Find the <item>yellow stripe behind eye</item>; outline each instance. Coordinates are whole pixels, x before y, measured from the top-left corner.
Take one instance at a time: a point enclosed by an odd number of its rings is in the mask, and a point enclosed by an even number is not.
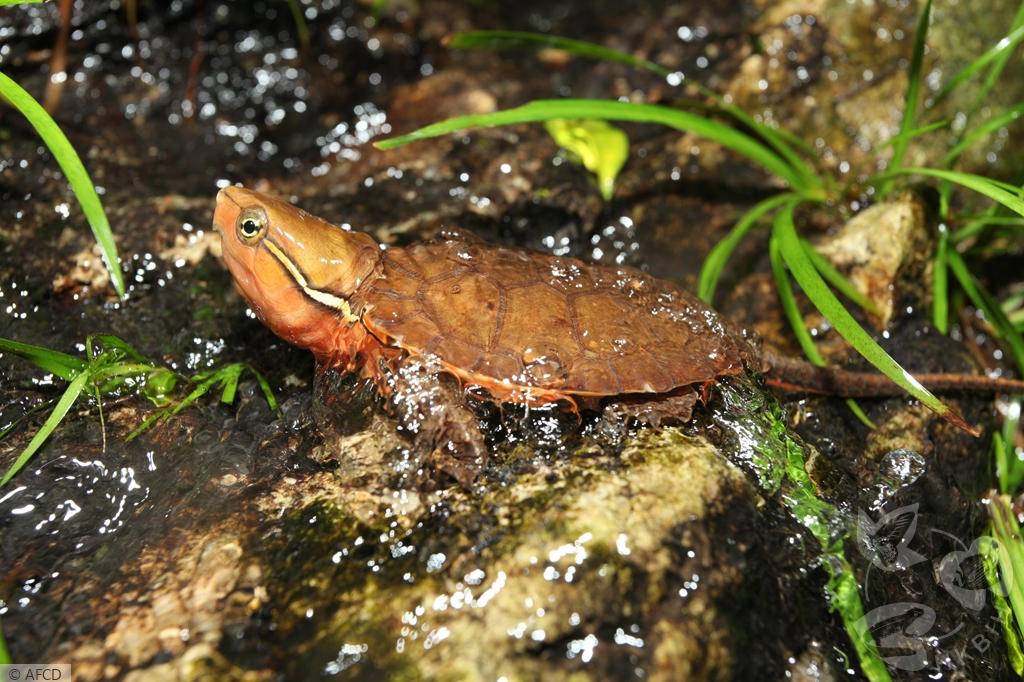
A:
[[[310,287],[304,275],[285,253],[274,243],[268,239],[264,239],[263,243],[268,249],[288,271],[304,292],[308,296],[315,301],[342,313],[344,322],[351,322],[358,321],[358,317],[352,314],[349,302],[345,299],[336,295]]]

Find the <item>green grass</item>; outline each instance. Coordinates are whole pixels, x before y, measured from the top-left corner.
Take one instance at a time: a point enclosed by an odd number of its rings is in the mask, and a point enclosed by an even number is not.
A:
[[[991,519],[991,535],[982,546],[986,575],[997,612],[1001,622],[1010,662],[1018,676],[1024,674],[1024,659],[1021,616],[1024,612],[1024,545],[1011,496],[1003,494],[991,494],[987,500]]]
[[[120,297],[127,293],[113,236],[106,214],[93,184],[79,157],[65,135],[53,119],[34,98],[9,77],[0,72],[0,96],[26,117],[36,130],[60,166],[77,197],[101,250],[114,287]]]
[[[625,64],[634,67],[648,70],[660,76],[669,76],[671,71],[651,61],[637,59],[633,56],[592,43],[556,36],[517,31],[483,30],[456,33],[444,40],[447,47],[457,49],[529,50],[534,51],[545,48],[559,49],[575,56]]]
[[[276,410],[276,403],[269,385],[259,373],[244,363],[236,363],[186,378],[142,356],[131,346],[115,336],[97,335],[86,338],[86,355],[84,359],[46,348],[0,339],[0,353],[9,353],[20,356],[44,370],[68,382],[63,394],[57,399],[47,419],[0,479],[0,486],[5,485],[27,464],[81,397],[88,394],[95,398],[101,421],[103,400],[129,394],[147,398],[162,409],[149,417],[130,435],[129,440],[157,421],[176,414],[218,385],[222,388],[221,401],[229,403],[233,401],[239,378],[245,370],[251,371],[258,381],[271,408]],[[194,385],[193,391],[177,402],[171,397],[179,384]]]
[[[292,17],[300,47],[305,50],[309,48],[310,44],[310,37],[308,28],[302,8],[297,0],[287,0]]]
[[[513,109],[487,114],[461,116],[421,128],[408,134],[376,142],[375,146],[381,149],[389,149],[412,142],[472,129],[524,123],[545,122],[555,119],[594,119],[662,124],[683,132],[692,132],[714,141],[755,162],[782,179],[792,188],[809,198],[824,197],[819,183],[808,180],[798,167],[792,166],[787,159],[757,139],[726,124],[698,115],[664,106],[607,100],[577,99],[537,100]]]
[[[839,613],[851,642],[856,650],[864,677],[874,682],[887,682],[891,678],[864,617],[864,610],[855,573],[844,552],[844,541],[847,535],[833,532],[831,521],[837,513],[835,508],[817,496],[814,485],[807,473],[803,449],[789,437],[782,434],[787,451],[786,474],[792,486],[783,491],[783,499],[793,515],[815,536],[822,548],[822,563],[829,575],[826,589],[830,597],[830,607]]]

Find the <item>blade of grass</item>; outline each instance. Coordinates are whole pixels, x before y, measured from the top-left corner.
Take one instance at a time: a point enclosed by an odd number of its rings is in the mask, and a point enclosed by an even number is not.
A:
[[[823,367],[827,364],[816,347],[810,334],[805,326],[797,304],[778,240],[773,235],[769,240],[769,253],[771,266],[775,277],[778,295],[785,314],[796,337],[805,355],[812,364]],[[845,400],[848,407],[860,421],[873,430],[875,425],[862,410],[857,402],[850,397]]]
[[[85,388],[91,377],[91,373],[83,370],[69,384],[67,388],[42,426],[32,439],[28,445],[18,456],[0,481],[0,487],[6,484],[27,462],[53,432]]]
[[[931,0],[926,0],[923,7],[917,24],[908,75],[908,84],[905,96],[904,110],[899,133],[897,135],[889,167],[895,169],[901,169],[909,140],[907,133],[911,130],[916,118],[922,66],[925,43],[931,12]],[[879,189],[879,196],[883,197],[888,196],[891,188],[891,181],[887,181]]]
[[[1019,214],[1024,215],[1024,200],[1019,195],[1021,188],[978,175],[956,171],[929,168],[914,167],[889,171],[868,180],[871,185],[873,181],[884,180],[894,176],[903,175],[923,175],[953,182],[988,197]]]
[[[11,353],[23,358],[44,370],[69,381],[86,367],[87,363],[79,358],[57,351],[41,347],[0,338],[0,353]]]
[[[1020,291],[1011,295],[1004,299],[1000,306],[1007,318],[1014,326],[1018,326],[1022,322],[1024,322],[1024,291]]]
[[[308,29],[302,9],[297,0],[287,0],[296,30],[297,36],[299,41],[300,47],[304,50],[308,49],[310,45],[310,38]]]
[[[783,499],[793,515],[815,536],[822,548],[822,564],[827,570],[829,577],[826,588],[830,596],[830,608],[838,612],[856,652],[865,677],[872,682],[885,682],[891,680],[886,665],[879,655],[877,647],[866,621],[855,573],[844,553],[844,535],[832,533],[830,520],[836,513],[835,509],[816,495],[814,484],[807,473],[805,457],[800,446],[786,435],[786,475],[792,485],[783,492]]]
[[[858,183],[864,168],[870,163],[876,163],[875,158],[883,151],[893,146],[899,141],[908,141],[916,137],[949,125],[949,121],[940,121],[893,135],[885,141],[871,149],[866,156],[855,165],[852,170],[844,174],[847,179],[838,195],[844,196],[850,194],[854,185]]]
[[[48,0],[0,0],[0,6],[7,6],[21,4],[33,4],[45,2]]]
[[[244,364],[238,363],[227,368],[220,374],[219,379],[223,387],[221,398],[221,402],[229,404],[233,402],[237,388],[240,376],[245,368]]]
[[[933,263],[932,292],[933,296],[932,311],[933,322],[936,328],[944,336],[948,330],[949,303],[948,296],[948,282],[947,255],[949,247],[949,231],[943,223],[940,227],[936,252]]]
[[[811,363],[824,368],[826,363],[814,343],[809,331],[805,326],[797,304],[796,298],[789,280],[789,275],[777,238],[773,235],[769,241],[769,256],[781,305],[800,346]]]
[[[1018,119],[1024,110],[1024,101],[1010,109],[990,119],[973,131],[947,152],[943,162],[947,167],[951,166],[962,153],[981,138]]]
[[[1005,55],[1009,55],[1024,37],[1024,26],[1018,26],[988,50],[972,62],[949,81],[930,102],[929,109],[933,109],[964,81],[989,64]]]
[[[125,287],[115,243],[108,220],[94,186],[78,155],[58,125],[35,99],[15,82],[0,72],[0,96],[25,116],[33,126],[52,153],[65,175],[81,205],[85,215],[99,244],[115,289],[119,296],[125,296]]]
[[[958,217],[965,223],[974,221],[978,221],[990,224],[996,226],[1001,226],[1024,227],[1024,217],[1018,216],[1014,216],[996,215],[991,212],[991,208],[984,213],[976,214],[959,214]]]
[[[759,219],[779,206],[787,202],[800,200],[797,195],[790,193],[784,193],[761,201],[745,213],[730,231],[728,235],[716,244],[705,259],[700,274],[698,289],[698,296],[707,303],[712,303],[718,281],[726,263],[739,243],[754,226]]]
[[[445,47],[460,49],[493,49],[538,50],[544,48],[552,48],[561,50],[577,56],[625,64],[650,71],[662,77],[669,76],[671,71],[653,62],[636,58],[628,54],[592,43],[561,37],[529,32],[494,30],[479,30],[456,33],[446,37],[444,43]]]
[[[0,665],[6,665],[11,663],[11,658],[7,648],[5,640],[3,636],[2,627],[0,625]]]
[[[948,126],[951,122],[944,120],[900,132],[888,139],[870,151],[873,154],[902,142],[907,142],[914,138]]]
[[[668,70],[652,62],[637,59],[628,54],[592,43],[557,37],[539,33],[507,31],[473,31],[451,35],[446,42],[447,46],[468,49],[541,49],[547,47],[555,47],[574,55],[617,62],[648,70],[665,77],[674,75]],[[760,122],[738,107],[727,101],[720,95],[698,83],[683,78],[671,84],[680,86],[686,83],[694,87],[704,96],[717,105],[710,110],[725,112],[764,139],[802,178],[808,187],[823,187],[823,181],[831,183],[832,179],[830,174],[820,175],[794,151],[793,146],[815,159],[814,150],[798,137],[789,132]],[[706,105],[698,103],[692,105],[700,108],[709,109]]]
[[[959,243],[990,227],[996,227],[1000,226],[1018,228],[1024,227],[1024,217],[1014,216],[1003,216],[995,215],[996,206],[993,205],[987,215],[983,215],[969,218],[964,226],[955,231],[951,238],[954,243]]]
[[[993,541],[984,548],[987,556],[996,555],[1001,575],[990,579],[994,592],[1001,595],[1005,589],[1005,598],[1009,603],[1015,621],[1016,631],[1011,628],[1008,643],[1016,643],[1019,655],[1020,643],[1019,634],[1024,627],[1022,620],[1024,613],[1024,543],[1021,539],[1021,531],[1014,514],[1011,497],[1005,495],[989,494],[988,507],[991,518]],[[1024,667],[1024,660],[1014,660],[1014,666]],[[1009,628],[1009,623],[1004,621],[1004,627]]]
[[[14,429],[23,421],[29,418],[37,412],[44,410],[52,406],[55,402],[55,400],[41,401],[41,403],[29,409],[19,417],[13,421],[0,431],[0,439],[1,439]]]
[[[269,384],[262,374],[252,367],[247,365],[248,369],[255,377],[271,410],[276,411],[278,410],[278,406],[274,397],[273,392]]]
[[[959,253],[954,249],[949,249],[947,253],[947,262],[958,282],[974,305],[984,313],[998,336],[1006,341],[1019,371],[1024,372],[1024,338],[1016,329],[1006,316],[1002,309],[986,290],[979,285],[970,272]]]
[[[1018,395],[1012,397],[1008,402],[1008,407],[1001,433],[995,433],[993,440],[994,459],[996,466],[997,479],[1001,492],[1005,494],[1014,494],[1024,480],[1024,461],[1018,456],[1015,444],[1015,436],[1021,420],[1021,412],[1022,396]]]
[[[1002,73],[1012,53],[1010,50],[1004,50],[996,57],[992,66],[986,75],[985,80],[981,88],[975,97],[971,110],[972,114],[989,101],[988,97],[989,93]],[[1017,12],[1009,28],[1011,32],[1024,26],[1024,2],[1018,6]]]
[[[538,100],[516,108],[488,114],[461,116],[424,127],[407,134],[374,143],[380,149],[388,149],[415,141],[473,128],[545,121],[556,118],[573,118],[615,120],[662,124],[683,131],[692,132],[712,140],[758,163],[790,185],[794,190],[810,196],[820,196],[820,188],[813,187],[780,156],[751,137],[728,126],[699,116],[662,106],[608,100],[564,99],[560,100]]]
[[[773,238],[777,240],[777,248],[794,277],[813,304],[830,322],[839,334],[859,353],[880,371],[929,408],[952,423],[977,436],[977,431],[967,424],[960,415],[939,400],[878,345],[841,304],[818,273],[802,248],[793,221],[793,205],[783,207],[776,216],[773,226]]]
[[[213,386],[219,383],[222,387],[221,401],[225,403],[233,403],[241,374],[247,370],[254,375],[271,410],[276,411],[278,407],[271,388],[264,377],[256,370],[245,363],[234,363],[222,368],[204,371],[193,376],[190,381],[198,385],[183,400],[172,408],[161,410],[150,415],[126,437],[126,442],[134,439],[158,420],[164,420],[178,413],[183,409],[211,390]]]
[[[1020,632],[1020,622],[1006,598],[1007,592],[1000,575],[998,543],[994,539],[995,531],[990,523],[989,535],[978,539],[983,568],[995,609],[1002,627],[1008,656],[1011,666],[1019,677],[1024,672],[1024,653]]]

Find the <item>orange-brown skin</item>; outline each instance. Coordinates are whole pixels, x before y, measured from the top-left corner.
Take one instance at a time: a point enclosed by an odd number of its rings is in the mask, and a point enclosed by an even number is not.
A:
[[[382,364],[389,369],[405,355],[432,355],[464,384],[484,387],[495,399],[537,405],[561,400],[573,406],[605,396],[628,394],[660,394],[709,385],[720,376],[743,371],[749,359],[750,347],[702,302],[671,284],[631,268],[594,265],[574,259],[491,245],[463,237],[382,250],[369,235],[344,230],[277,199],[235,186],[220,191],[213,225],[222,233],[224,257],[240,289],[257,316],[280,337],[313,352],[321,366],[339,366],[375,378],[382,392],[387,390]],[[239,221],[246,216],[266,217],[262,235],[248,242],[240,236]],[[275,253],[284,253],[298,271],[303,285]]]

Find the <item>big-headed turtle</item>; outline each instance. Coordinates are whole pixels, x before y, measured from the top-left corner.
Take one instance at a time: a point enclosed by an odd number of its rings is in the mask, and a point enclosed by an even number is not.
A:
[[[437,373],[453,374],[465,388],[480,387],[494,400],[539,405],[558,402],[571,409],[590,407],[605,398],[671,395],[677,419],[685,422],[710,383],[750,368],[784,370],[777,383],[848,395],[884,395],[898,392],[883,376],[819,369],[790,359],[760,357],[739,333],[699,300],[670,283],[630,268],[589,264],[579,260],[492,245],[458,234],[404,248],[383,248],[370,235],[340,228],[270,196],[238,187],[227,187],[219,192],[213,225],[221,232],[225,261],[253,311],[277,336],[313,352],[321,368],[335,367],[368,376],[406,419],[416,419],[415,437],[427,446],[447,446],[469,458],[449,470],[464,481],[471,478],[487,456],[479,433],[453,435],[454,414],[466,405],[432,405],[429,394],[407,389]],[[924,375],[923,383],[939,387],[999,389],[991,380],[953,375]],[[1003,390],[1024,386],[1021,382],[1003,382]]]

